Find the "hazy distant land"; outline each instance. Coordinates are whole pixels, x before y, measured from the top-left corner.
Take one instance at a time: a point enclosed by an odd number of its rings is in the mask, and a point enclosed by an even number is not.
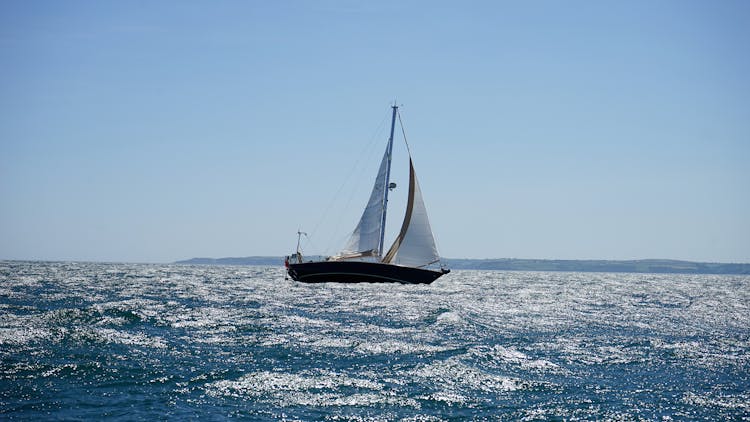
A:
[[[543,271],[588,272],[666,273],[697,274],[750,274],[750,264],[734,263],[708,263],[673,260],[653,259],[619,261],[613,260],[562,260],[516,259],[509,258],[499,259],[456,259],[444,258],[442,261],[446,267],[453,269],[492,270]],[[250,257],[202,258],[194,258],[175,262],[179,264],[220,265],[283,265],[283,257],[254,256]],[[309,257],[314,259],[319,257]]]

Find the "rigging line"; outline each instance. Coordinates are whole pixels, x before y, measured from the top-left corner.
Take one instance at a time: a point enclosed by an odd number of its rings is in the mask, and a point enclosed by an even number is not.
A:
[[[360,152],[357,158],[337,190],[331,198],[325,210],[311,232],[311,236],[314,236],[318,229],[326,218],[334,204],[344,188],[350,181],[354,172],[356,171],[360,163],[365,157],[371,155],[367,152],[373,149],[374,142],[382,131],[388,116],[387,113],[378,125],[365,146]],[[353,191],[347,201],[345,207],[348,207],[353,195]],[[334,232],[338,231],[340,219],[337,219],[337,223]],[[330,242],[323,253],[326,254],[330,248]]]
[[[330,243],[338,245],[344,245],[349,238],[350,238],[354,231],[354,229],[347,233],[339,236],[332,235],[333,239]],[[323,255],[330,256],[330,252],[332,248],[331,245],[327,245],[324,251]],[[337,255],[340,251],[336,250]]]
[[[401,117],[400,108],[397,112],[399,123],[402,131],[402,135],[409,155],[409,159],[413,161],[411,154],[409,145],[406,137],[405,130]],[[442,269],[442,264],[440,254],[440,248],[437,240],[434,233],[431,233],[433,240],[435,244],[435,248],[438,253],[438,260],[432,262],[425,265],[425,266],[430,265],[436,262],[440,263]],[[422,199],[424,202],[424,194]]]
[[[401,113],[397,109],[397,114],[399,122],[399,126],[401,127],[402,134],[407,150],[409,156],[411,159],[411,154],[408,142],[406,137],[405,130],[401,117]]]
[[[321,219],[314,228],[311,233],[315,233],[322,221],[328,213],[334,202],[337,197],[351,178],[352,175],[357,168],[359,163],[362,159],[365,154],[366,156],[366,151],[371,148],[372,144],[378,133],[382,130],[386,117],[382,120],[371,137],[370,141],[366,145],[360,153],[359,156],[352,166],[337,190],[334,194],[331,200],[325,210]]]
[[[303,245],[302,249],[305,250],[305,249],[314,251],[318,250],[317,246],[312,240],[310,236],[303,232],[304,236],[305,235],[302,241],[302,245]],[[309,245],[309,249],[307,248]]]
[[[440,262],[440,259],[436,260],[435,260],[423,265],[416,267],[419,268],[423,268],[433,264],[436,263]]]
[[[351,170],[347,179],[350,179],[355,170],[359,169],[359,174],[363,176],[365,169],[358,164],[365,158],[371,158],[375,152],[375,148],[379,142],[379,138],[385,127],[385,123],[389,115],[385,114],[377,129],[373,134],[368,144],[358,158]],[[341,215],[351,208],[350,207],[352,200],[362,184],[364,178],[360,177],[352,186],[345,204],[339,213]],[[332,248],[331,244],[336,236],[335,235],[339,230],[343,218],[337,218],[326,249],[326,253]],[[344,234],[344,241],[350,237],[356,228],[356,227]],[[343,242],[337,242],[340,248]]]

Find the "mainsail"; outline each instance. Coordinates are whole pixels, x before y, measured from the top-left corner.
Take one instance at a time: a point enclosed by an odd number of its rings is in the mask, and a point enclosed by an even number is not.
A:
[[[387,172],[389,152],[386,148],[371,194],[370,198],[358,224],[354,230],[346,246],[341,252],[340,257],[373,256],[379,256],[381,252],[379,249],[383,220],[384,200],[383,200],[386,187]]]
[[[414,267],[422,267],[439,261],[439,256],[428,218],[422,195],[411,158],[410,159],[409,195],[405,217],[400,231],[392,246],[382,260],[382,262]]]

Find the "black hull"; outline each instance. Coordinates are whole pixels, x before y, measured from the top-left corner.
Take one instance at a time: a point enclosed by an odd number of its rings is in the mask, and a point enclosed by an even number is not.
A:
[[[348,261],[322,261],[320,262],[313,262],[289,264],[287,270],[289,275],[296,281],[311,283],[337,282],[342,283],[376,283],[393,282],[405,284],[429,284],[450,270],[437,271],[372,262]]]

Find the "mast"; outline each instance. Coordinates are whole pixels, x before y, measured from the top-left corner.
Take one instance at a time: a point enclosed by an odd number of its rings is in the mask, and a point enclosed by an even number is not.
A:
[[[383,256],[384,237],[386,226],[386,220],[388,197],[389,190],[392,152],[396,116],[397,116],[398,107],[395,103],[392,107],[392,119],[389,139],[387,149],[387,159],[384,190],[382,218],[380,232],[380,238],[378,250],[378,255]]]

